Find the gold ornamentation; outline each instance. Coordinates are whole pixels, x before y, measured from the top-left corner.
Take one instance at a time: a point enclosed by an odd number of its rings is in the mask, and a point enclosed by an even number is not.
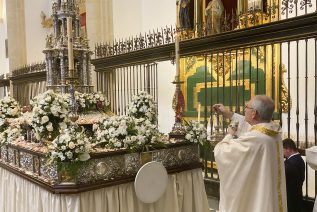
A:
[[[141,160],[141,164],[143,165],[151,161],[152,161],[152,152],[141,152],[140,155]]]
[[[104,162],[99,162],[96,166],[96,172],[97,174],[102,176],[106,174],[109,170],[109,169],[106,163]]]
[[[185,60],[185,68],[186,72],[192,69],[194,66],[196,62],[196,57],[194,56],[188,56],[190,57],[186,57]]]
[[[80,162],[58,162],[57,167],[58,175],[60,184],[76,184],[76,180],[78,171],[80,167]]]
[[[281,92],[281,102],[282,112],[288,112],[288,105],[291,109],[292,103],[291,97],[289,103],[288,101],[288,97],[289,93],[288,88],[287,90],[284,80],[284,76],[283,78],[284,73],[288,72],[287,71],[284,64],[282,64],[282,68],[281,72],[282,76],[281,79],[282,77]]]
[[[281,181],[282,172],[281,171],[280,153],[280,145],[278,141],[276,142],[277,152],[277,159],[278,165],[277,163],[278,169],[278,184],[277,186],[278,198],[279,212],[283,212],[283,203],[281,187],[282,182]],[[279,132],[266,128],[262,126],[256,125],[258,126],[253,126],[251,129],[251,131],[255,130],[260,132],[269,136],[276,136]]]
[[[18,165],[19,164],[20,156],[18,151],[14,150],[15,160],[15,164]]]
[[[219,76],[219,81],[221,81],[223,80],[223,76],[225,76],[225,80],[227,81],[229,79],[230,75],[230,71],[231,61],[235,59],[235,55],[231,55],[230,53],[223,53],[225,54],[214,55],[212,58],[212,68],[213,76]],[[218,65],[217,63],[218,61]]]
[[[47,18],[45,13],[42,11],[41,12],[40,16],[41,18],[41,24],[43,28],[51,28],[53,26],[53,22],[52,18]]]
[[[277,131],[272,130],[259,125],[255,125],[257,126],[253,126],[251,129],[251,131],[256,130],[254,131],[258,131],[262,133],[271,137],[275,136],[279,134],[279,132]]]
[[[38,157],[33,157],[34,162],[34,166],[35,172],[39,172],[38,171],[40,168],[40,162]]]
[[[47,35],[46,40],[46,48],[53,48],[53,39],[54,41],[53,35],[49,34],[51,35]]]
[[[277,187],[278,193],[278,199],[279,211],[282,212],[283,212],[283,203],[281,187],[281,173],[282,175],[281,169],[280,152],[280,147],[279,142],[276,142],[277,150],[277,159],[278,165],[277,163],[278,167],[278,183]]]

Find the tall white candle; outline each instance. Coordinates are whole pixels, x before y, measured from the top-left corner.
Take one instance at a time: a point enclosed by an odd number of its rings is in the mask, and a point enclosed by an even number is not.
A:
[[[176,27],[178,28],[180,24],[179,19],[179,12],[180,4],[180,0],[178,0],[176,6]]]
[[[198,3],[199,2],[195,1],[195,6],[194,4],[195,8],[195,20],[196,30],[198,26]]]
[[[178,33],[176,33],[175,38],[175,54],[176,70],[176,76],[178,79],[180,72],[180,67],[178,66],[180,66],[179,62],[180,64],[179,49],[179,37]]]
[[[69,75],[70,77],[74,77],[73,75],[74,67],[74,63],[73,48],[73,44],[72,27],[72,19],[71,17],[67,17],[67,28],[68,44],[68,59],[69,71]]]
[[[198,109],[198,119],[197,117],[199,123],[200,121],[200,114],[201,104],[199,102],[198,106],[197,111]]]

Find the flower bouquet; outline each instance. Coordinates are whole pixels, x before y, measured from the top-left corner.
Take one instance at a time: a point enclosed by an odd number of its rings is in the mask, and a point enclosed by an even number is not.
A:
[[[110,108],[110,102],[108,101],[106,96],[104,96],[101,92],[95,93],[82,93],[76,92],[75,95],[76,100],[79,107],[78,110],[81,112],[85,112],[94,111],[96,110],[105,112],[109,110]]]
[[[87,137],[84,132],[84,129],[79,127],[75,125],[73,125],[68,128],[62,131],[62,133],[54,139],[49,147],[49,159],[48,163],[55,162],[57,163],[57,169],[59,173],[60,181],[63,182],[74,182],[79,168],[81,166],[82,162],[87,161],[90,157],[91,145]]]
[[[142,119],[134,119],[128,116],[120,116],[116,117],[112,117],[109,119],[104,118],[94,125],[93,127],[96,137],[96,145],[106,147],[111,149],[126,148],[133,151],[148,151],[155,148],[164,146],[164,142],[161,142],[161,138],[162,134],[158,130],[156,125],[152,124],[149,120]]]
[[[16,118],[21,114],[21,110],[19,105],[17,101],[13,98],[9,96],[7,96],[0,100],[0,117],[3,118]]]
[[[33,107],[32,127],[33,127],[35,131],[35,135],[37,140],[44,139],[52,140],[60,134],[60,130],[66,129],[68,121],[67,119],[67,115],[69,111],[68,106],[67,100],[62,96],[53,92],[51,89],[37,96],[30,102]]]
[[[151,121],[143,118],[141,118],[135,120],[136,124],[136,128],[137,134],[130,137],[125,141],[124,147],[130,149],[135,152],[136,151],[148,151],[156,149],[165,147],[165,143],[163,141],[162,143],[162,138],[163,134],[158,131],[157,125],[154,124],[150,122]]]
[[[21,136],[21,130],[20,125],[11,125],[10,127],[8,120],[6,120],[12,118],[16,118],[21,114],[21,110],[19,105],[17,101],[13,98],[9,96],[7,96],[0,100],[0,145],[8,144]]]
[[[124,144],[130,141],[130,137],[136,135],[137,133],[137,129],[135,128],[135,124],[134,119],[128,116],[116,116],[108,118],[104,118],[100,120],[95,124],[93,126],[93,130],[95,133],[96,143],[95,145],[106,147],[113,149],[116,149],[124,147]]]
[[[207,138],[207,131],[205,127],[201,124],[198,122],[194,121],[190,121],[186,127],[186,131],[185,140],[192,143],[198,143],[202,145],[203,145]]]
[[[11,143],[17,140],[17,139],[22,137],[22,130],[20,126],[21,125],[8,125],[4,130],[0,132],[0,146]]]
[[[128,106],[128,115],[130,116],[138,119],[143,118],[150,121],[152,124],[156,123],[157,119],[157,107],[153,97],[146,92],[143,91],[138,94],[133,96],[131,102]]]

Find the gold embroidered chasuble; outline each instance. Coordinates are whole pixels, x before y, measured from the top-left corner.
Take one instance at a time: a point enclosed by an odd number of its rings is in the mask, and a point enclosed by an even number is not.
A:
[[[277,126],[272,123],[263,123],[252,126],[245,122],[244,117],[237,114],[235,114],[232,119],[239,122],[239,127],[238,131],[240,135],[238,139],[233,139],[231,135],[227,135],[222,141],[217,144],[214,151],[220,180],[220,203],[219,208],[220,212],[287,212],[286,199],[286,194],[285,177],[282,140]]]

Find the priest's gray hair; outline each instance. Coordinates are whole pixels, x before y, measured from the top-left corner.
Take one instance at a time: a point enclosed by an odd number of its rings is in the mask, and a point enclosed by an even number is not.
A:
[[[273,100],[269,97],[265,95],[257,95],[253,97],[252,104],[252,108],[258,112],[261,119],[268,122],[272,120],[272,118],[275,106]]]

